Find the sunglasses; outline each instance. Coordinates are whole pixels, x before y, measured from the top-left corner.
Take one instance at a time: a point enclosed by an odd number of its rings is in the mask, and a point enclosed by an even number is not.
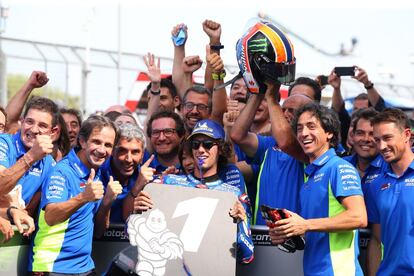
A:
[[[196,140],[192,140],[191,142],[191,146],[193,150],[198,150],[201,145],[202,145],[204,149],[209,150],[215,145],[217,145],[217,142],[209,140],[202,140],[204,141]]]

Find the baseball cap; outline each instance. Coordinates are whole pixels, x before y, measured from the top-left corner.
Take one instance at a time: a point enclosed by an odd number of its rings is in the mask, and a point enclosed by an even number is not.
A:
[[[223,127],[219,124],[212,120],[206,119],[198,122],[197,123],[193,129],[192,133],[188,136],[187,140],[188,140],[195,135],[199,134],[207,136],[214,139],[224,139],[225,137],[225,133]]]

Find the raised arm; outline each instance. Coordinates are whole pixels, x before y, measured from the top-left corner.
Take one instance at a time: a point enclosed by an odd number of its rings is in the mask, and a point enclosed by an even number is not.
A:
[[[211,54],[215,53],[219,55],[220,54],[220,50],[213,48],[217,48],[215,46],[221,45],[220,38],[221,40],[221,25],[218,23],[214,21],[210,20],[206,20],[202,23],[203,31],[208,35],[209,39],[209,47],[211,47],[212,45]],[[204,86],[210,90],[212,91],[215,86],[215,85],[214,81],[212,77],[213,69],[210,64],[208,62],[205,71]]]
[[[158,110],[160,102],[160,89],[161,77],[160,62],[160,58],[156,61],[153,54],[149,53],[144,58],[144,62],[147,68],[147,74],[151,82],[151,87],[147,94],[148,96],[148,105],[147,114],[144,125],[144,133],[146,133],[147,123],[153,114]],[[149,137],[146,137],[146,146],[148,152],[152,153],[153,151]]]
[[[35,162],[36,162],[52,152],[53,148],[53,144],[50,136],[46,135],[37,135],[34,143],[32,148],[21,157],[16,163],[11,166],[7,168],[0,165],[0,196],[4,195],[10,192],[15,186],[17,182]]]
[[[212,93],[212,111],[210,117],[213,120],[223,125],[223,115],[226,111],[227,94],[225,88],[223,87],[219,89],[215,90],[215,88],[224,83],[224,78],[225,74],[223,61],[220,56],[216,53],[212,52],[208,44],[206,47],[206,57],[208,66],[211,68],[211,76],[214,81]]]
[[[174,47],[174,54],[172,72],[172,80],[177,89],[178,94],[182,100],[182,95],[186,91],[182,89],[184,80],[183,79],[183,72],[182,63],[185,56],[185,45],[188,35],[187,30],[187,26],[182,23],[173,27],[172,32],[171,30],[172,39]]]
[[[328,78],[328,83],[333,87],[332,102],[332,108],[335,112],[339,113],[344,107],[344,101],[341,92],[340,88],[341,84],[341,80],[340,76],[337,76],[333,69],[331,73]]]
[[[19,120],[25,104],[32,91],[36,88],[40,88],[47,84],[49,80],[45,72],[39,71],[33,71],[29,78],[16,94],[12,98],[7,105],[5,109],[8,115],[8,121],[6,130],[15,129],[17,128],[18,120]]]
[[[230,134],[231,138],[234,143],[238,144],[242,151],[246,153],[247,156],[252,157],[255,155],[258,147],[258,139],[255,133],[249,132],[250,126],[252,125],[256,111],[264,97],[264,95],[256,94],[252,94],[249,98],[246,105],[235,122]]]
[[[368,99],[370,103],[376,110],[380,112],[381,111],[385,108],[384,101],[376,89],[371,81],[369,80],[367,72],[363,69],[359,67],[355,67],[357,68],[356,74],[357,73],[353,78],[357,80],[362,83],[367,91],[368,97]]]
[[[271,121],[271,129],[273,138],[277,141],[279,148],[286,153],[298,160],[303,162],[307,162],[308,160],[307,156],[304,153],[299,143],[298,142],[290,124],[285,117],[284,113],[279,103],[279,94],[280,84],[267,83],[267,88],[265,96],[268,105],[270,121]]]

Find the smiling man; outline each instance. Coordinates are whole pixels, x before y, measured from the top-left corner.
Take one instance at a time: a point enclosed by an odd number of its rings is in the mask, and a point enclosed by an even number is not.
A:
[[[142,130],[138,126],[128,123],[122,125],[118,127],[119,137],[118,141],[114,148],[111,157],[106,161],[102,167],[102,178],[105,188],[111,180],[111,176],[122,185],[122,192],[111,205],[105,207],[111,210],[110,211],[109,221],[105,221],[106,226],[109,222],[114,223],[125,223],[126,217],[122,214],[129,212],[123,212],[125,199],[129,196],[133,199],[143,187],[145,185],[139,177],[139,165],[143,158],[145,143],[145,136]]]
[[[294,124],[294,128],[297,134],[297,138],[303,150],[309,159],[310,163],[305,169],[306,179],[300,191],[300,202],[301,216],[289,211],[290,217],[276,222],[276,227],[270,229],[270,236],[273,243],[278,244],[290,237],[304,234],[306,242],[304,257],[304,275],[363,275],[358,260],[358,249],[356,228],[365,227],[367,223],[365,206],[362,194],[359,175],[353,166],[336,155],[334,148],[338,142],[340,124],[336,115],[332,110],[314,103],[310,103],[298,109]]]
[[[413,202],[414,192],[414,156],[410,143],[411,132],[409,120],[406,114],[399,109],[389,108],[383,111],[373,118],[374,137],[378,150],[388,165],[379,177],[370,184],[367,195],[368,218],[372,225],[372,237],[368,247],[368,269],[369,275],[410,275],[414,275],[414,258],[412,251],[414,244],[413,228],[414,214],[414,206]],[[383,257],[381,262],[381,242],[383,246]]]
[[[51,135],[56,131],[58,108],[56,104],[49,99],[41,97],[32,97],[28,102],[24,112],[20,130],[15,135],[5,134],[0,135],[0,196],[6,195],[13,190],[12,194],[16,196],[13,204],[17,204],[15,200],[19,200],[20,206],[23,208],[28,205],[36,192],[38,192],[50,169],[54,165],[54,161],[50,154],[53,149],[53,145]]]
[[[178,114],[171,111],[164,110],[153,114],[147,124],[147,136],[154,154],[154,159],[150,162],[150,167],[156,169],[155,174],[158,175],[165,171],[168,167],[173,166],[180,167],[178,155],[179,146],[185,135],[185,130],[183,121]],[[148,153],[145,159],[144,157],[144,163],[151,157]]]
[[[93,261],[91,257],[92,241],[95,214],[105,217],[107,215],[100,208],[101,201],[111,203],[122,190],[119,183],[111,180],[104,196],[104,188],[100,179],[100,172],[99,168],[112,153],[112,149],[116,141],[116,128],[113,123],[103,116],[91,116],[83,123],[79,133],[79,148],[72,149],[70,153],[55,166],[48,176],[47,181],[43,186],[38,225],[38,229],[32,243],[29,259],[29,267],[30,275],[43,275],[43,273],[55,275],[68,274],[95,275]]]

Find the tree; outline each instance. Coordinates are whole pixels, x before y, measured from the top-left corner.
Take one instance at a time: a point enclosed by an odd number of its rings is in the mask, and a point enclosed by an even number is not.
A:
[[[67,107],[68,108],[74,108],[79,109],[80,105],[80,97],[76,96],[68,95],[68,101],[66,105],[65,100],[65,92],[59,88],[55,87],[46,86],[46,87],[39,89],[35,89],[32,93],[32,95],[36,95],[46,97],[51,99],[55,101],[58,105]],[[21,74],[7,74],[8,99],[11,99],[23,85],[26,81],[28,77]]]

